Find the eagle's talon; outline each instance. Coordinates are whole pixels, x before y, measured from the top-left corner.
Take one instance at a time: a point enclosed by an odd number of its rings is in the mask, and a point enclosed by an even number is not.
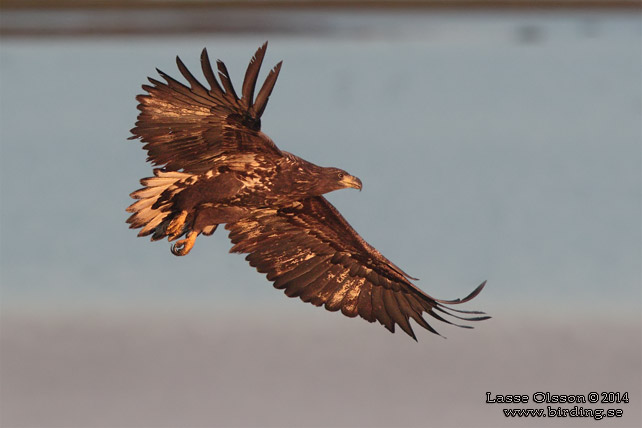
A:
[[[174,244],[172,244],[170,250],[174,255],[179,256],[183,256],[188,254],[194,245],[195,240],[198,234],[192,231],[187,236],[187,238],[178,241]]]
[[[180,256],[180,250],[176,244],[172,244],[170,248],[170,251],[176,256]]]

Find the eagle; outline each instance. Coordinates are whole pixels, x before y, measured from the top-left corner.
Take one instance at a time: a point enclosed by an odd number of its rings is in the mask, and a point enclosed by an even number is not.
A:
[[[424,314],[443,322],[466,328],[472,327],[455,323],[443,316],[469,321],[484,320],[490,318],[480,311],[467,311],[451,308],[476,297],[485,285],[485,281],[464,299],[442,300],[431,297],[413,284],[414,279],[365,241],[323,195],[344,188],[362,189],[362,180],[341,169],[316,165],[281,149],[261,130],[261,118],[280,72],[282,61],[270,70],[255,98],[255,87],[267,47],[267,41],[253,55],[245,74],[240,95],[236,93],[225,64],[219,59],[216,63],[218,73],[214,72],[206,48],[201,53],[201,67],[209,88],[197,80],[177,56],[177,67],[189,85],[182,83],[157,69],[164,82],[148,77],[150,85],[142,85],[145,94],[137,96],[139,114],[130,139],[140,139],[154,168],[152,176],[139,180],[143,187],[129,195],[136,201],[128,207],[130,228],[140,228],[138,236],[151,236],[152,241],[169,238],[173,255],[184,256],[189,253],[199,235],[212,235],[220,224],[224,224],[233,245],[230,252],[247,253],[246,260],[286,295],[352,317],[360,317],[371,323],[377,321],[394,334],[396,325],[417,341],[410,319],[428,331],[440,335],[424,318]]]

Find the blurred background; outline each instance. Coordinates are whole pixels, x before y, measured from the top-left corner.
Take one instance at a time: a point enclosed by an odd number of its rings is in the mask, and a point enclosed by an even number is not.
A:
[[[642,369],[641,264],[642,21],[638,1],[355,1],[349,2],[225,1],[4,1],[0,16],[0,423],[3,427],[434,426],[640,426]],[[156,67],[178,78],[176,54],[200,77],[199,52],[206,46],[212,59],[224,59],[238,88],[253,52],[269,39],[264,72],[282,58],[284,65],[263,119],[263,129],[282,148],[320,165],[342,167],[363,180],[364,191],[337,191],[328,197],[362,236],[411,275],[421,278],[417,285],[439,299],[463,297],[484,279],[488,287],[463,309],[483,310],[494,317],[468,330],[432,323],[447,339],[418,330],[419,343],[361,320],[353,320],[286,297],[230,249],[224,229],[198,240],[189,257],[174,258],[166,241],[151,243],[125,225],[129,195],[152,170],[138,141],[126,140],[137,116],[135,96]],[[592,418],[505,418],[501,408],[546,408],[545,404],[513,405],[485,404],[486,394],[532,394],[539,391],[560,394],[629,392],[630,403],[583,405],[587,408],[621,408],[624,416],[594,422]]]

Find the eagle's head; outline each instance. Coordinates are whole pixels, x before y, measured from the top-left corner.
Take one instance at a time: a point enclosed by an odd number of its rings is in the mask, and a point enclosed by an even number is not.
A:
[[[324,168],[321,181],[323,185],[323,187],[329,189],[327,192],[346,188],[354,188],[360,190],[362,189],[362,183],[360,179],[347,173],[346,171],[336,168]]]

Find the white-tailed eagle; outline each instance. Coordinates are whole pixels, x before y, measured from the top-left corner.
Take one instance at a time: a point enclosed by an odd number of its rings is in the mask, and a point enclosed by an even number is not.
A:
[[[281,61],[272,69],[255,97],[255,87],[268,42],[257,50],[246,71],[240,96],[234,91],[226,66],[217,60],[219,84],[205,48],[201,56],[201,66],[209,88],[200,83],[177,56],[178,68],[189,86],[157,70],[165,82],[149,78],[151,85],[142,85],[147,94],[137,96],[140,113],[130,139],[140,139],[151,163],[156,166],[152,176],[141,180],[143,187],[130,195],[137,201],[127,208],[131,215],[127,220],[131,228],[141,228],[138,236],[151,235],[151,240],[178,240],[170,249],[178,257],[188,254],[199,234],[212,235],[219,224],[224,224],[234,245],[230,252],[247,253],[246,260],[287,295],[351,317],[359,316],[370,322],[378,321],[393,333],[397,325],[416,340],[410,319],[429,331],[438,334],[424,317],[424,313],[438,320],[451,324],[443,315],[471,321],[488,319],[482,312],[456,310],[449,306],[469,301],[481,291],[485,281],[464,299],[442,300],[433,298],[412,284],[412,278],[363,240],[334,207],[322,195],[343,188],[361,189],[362,181],[340,169],[321,167],[279,149],[271,139],[261,131],[261,118],[280,71]]]

